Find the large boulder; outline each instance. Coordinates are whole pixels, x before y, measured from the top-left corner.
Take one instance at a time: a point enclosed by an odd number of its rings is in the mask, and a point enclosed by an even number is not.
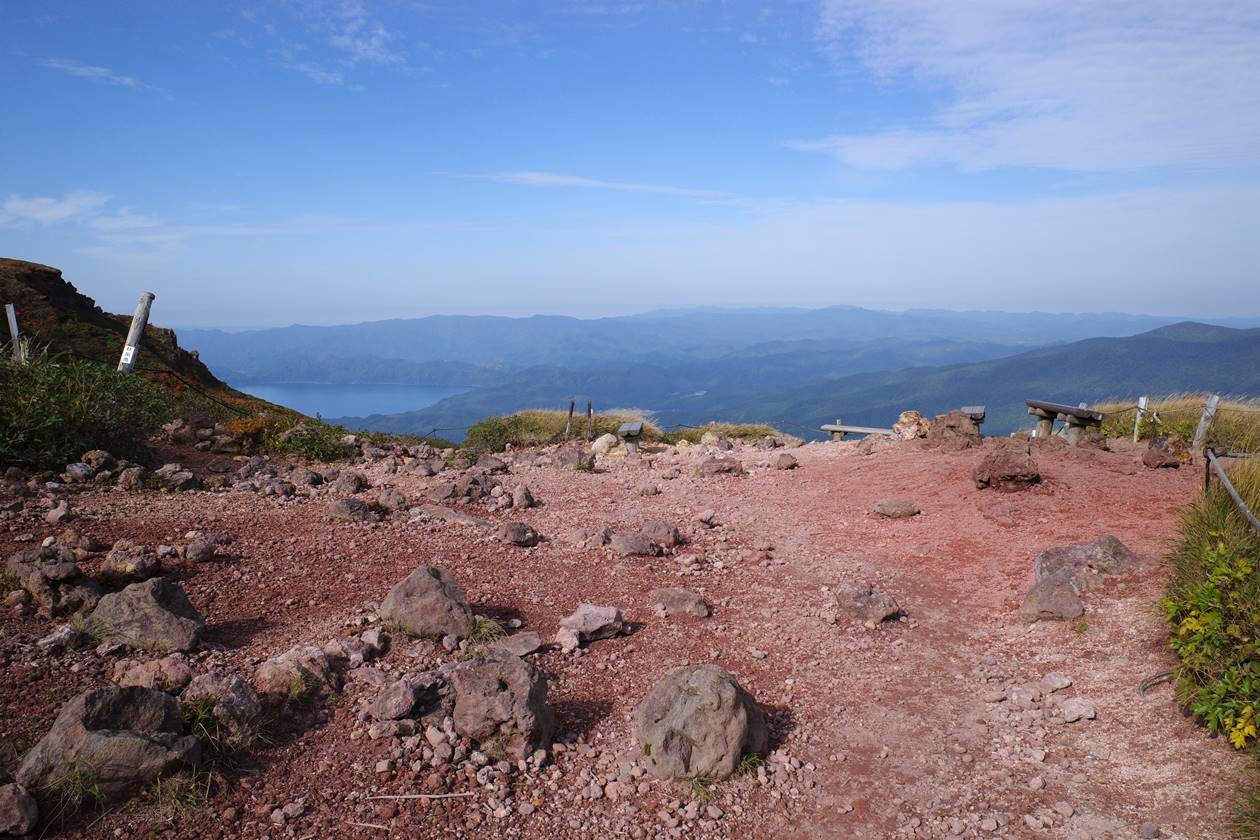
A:
[[[33,832],[38,821],[39,813],[37,802],[27,791],[17,784],[0,784],[0,836],[22,836]]]
[[[16,773],[17,782],[30,791],[55,790],[72,772],[88,773],[106,800],[117,800],[138,792],[156,777],[196,765],[200,758],[200,746],[197,737],[182,735],[183,724],[176,698],[151,688],[106,686],[87,690],[68,701],[59,712],[49,732],[25,756]]]
[[[204,629],[204,618],[189,601],[182,587],[177,583],[164,578],[155,578],[130,585],[121,591],[103,596],[90,617],[90,621],[99,631],[104,639],[121,642],[133,648],[163,652],[192,650],[200,643]]]
[[[1121,573],[1131,568],[1137,556],[1114,536],[1107,535],[1090,541],[1055,547],[1041,553],[1034,558],[1034,585],[1027,594],[1019,610],[1020,618],[1029,623],[1041,620],[1072,620],[1084,614],[1084,606],[1081,595],[1093,586],[1100,575]]]
[[[991,488],[1006,492],[1016,492],[1026,489],[1042,481],[1038,466],[1031,456],[1031,449],[1028,441],[1022,440],[1006,439],[999,442],[980,462],[973,470],[972,477],[978,489]]]
[[[453,717],[455,731],[484,746],[494,745],[502,749],[508,757],[519,760],[548,745],[554,728],[554,714],[548,702],[546,681],[538,669],[516,656],[501,650],[494,650],[456,667],[451,677],[455,698]]]
[[[729,777],[746,754],[766,755],[769,738],[764,716],[754,699],[744,690],[730,673],[715,665],[703,664],[676,669],[655,685],[634,710],[635,736],[642,752],[641,763],[655,776],[662,779],[676,779],[695,774],[706,774],[717,781]]]
[[[381,605],[380,614],[385,621],[395,624],[403,631],[414,636],[438,638],[448,635],[467,638],[474,626],[473,615],[462,588],[445,570],[425,564],[421,566],[392,588]]]
[[[1034,580],[1041,580],[1063,569],[1101,574],[1116,574],[1128,570],[1136,560],[1136,555],[1114,535],[1106,535],[1093,540],[1056,547],[1046,550],[1034,558]]]
[[[7,571],[17,578],[36,604],[47,607],[53,615],[63,615],[90,609],[96,605],[100,597],[99,589],[95,582],[84,575],[77,564],[75,552],[68,548],[48,546],[19,551],[10,558],[7,564]]]
[[[937,416],[926,431],[926,441],[928,446],[948,451],[959,451],[980,445],[983,439],[978,427],[970,416],[960,411],[951,411],[945,414]]]
[[[531,547],[537,545],[541,539],[537,531],[526,523],[510,521],[504,523],[501,527],[499,533],[500,540],[509,544],[521,547]]]
[[[663,519],[649,522],[641,529],[640,533],[656,544],[664,548],[673,548],[683,545],[684,539],[680,531],[673,523]]]
[[[609,433],[605,433],[597,438],[591,445],[591,450],[594,454],[601,455],[606,455],[620,444],[620,440],[616,435]]]
[[[659,556],[662,552],[662,548],[646,534],[641,532],[614,534],[609,541],[612,549],[623,556]]]

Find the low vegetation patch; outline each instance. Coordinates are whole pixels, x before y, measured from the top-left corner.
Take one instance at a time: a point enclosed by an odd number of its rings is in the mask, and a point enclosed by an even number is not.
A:
[[[1221,400],[1207,435],[1206,444],[1222,450],[1245,452],[1260,452],[1260,399],[1235,398]],[[1188,442],[1192,440],[1208,398],[1208,394],[1176,394],[1151,400],[1138,429],[1140,439],[1163,435],[1178,434]],[[1107,413],[1102,430],[1106,437],[1128,437],[1132,435],[1136,411],[1136,402],[1111,401],[1095,405],[1094,409]]]
[[[1250,527],[1221,485],[1216,483],[1196,501],[1183,518],[1180,537],[1171,555],[1172,572],[1165,604],[1172,631],[1172,645],[1180,660],[1176,675],[1180,697],[1214,734],[1225,734],[1237,749],[1250,746],[1257,738],[1256,714],[1260,709],[1260,597],[1260,534]],[[1253,510],[1260,509],[1260,461],[1236,461],[1229,464],[1229,475],[1240,495]]]
[[[693,444],[698,444],[706,433],[710,432],[729,439],[751,440],[781,434],[777,429],[765,424],[735,424],[719,422],[712,422],[704,426],[680,428],[669,432],[663,437],[667,443],[677,443],[684,440]]]
[[[465,447],[478,452],[501,452],[509,446],[519,448],[544,445],[563,441],[568,412],[545,410],[528,410],[509,415],[489,417],[473,425],[467,432]],[[650,422],[642,412],[631,410],[615,410],[594,414],[594,437],[615,432],[625,422],[640,422],[644,424],[641,440],[650,442],[663,440],[664,436],[659,428]],[[587,432],[587,417],[574,413],[572,437],[583,440]]]
[[[102,449],[131,460],[148,461],[147,441],[173,414],[173,400],[169,392],[139,376],[120,373],[107,366],[70,357],[35,352],[24,365],[17,362],[0,347],[0,440],[0,463],[37,468],[57,468],[75,460],[88,449]]]

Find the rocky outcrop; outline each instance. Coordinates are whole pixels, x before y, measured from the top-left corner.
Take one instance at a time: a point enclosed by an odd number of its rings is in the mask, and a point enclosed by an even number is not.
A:
[[[641,754],[639,761],[652,775],[662,779],[678,779],[694,774],[706,774],[716,781],[729,777],[746,754],[766,755],[769,738],[764,716],[754,699],[744,690],[730,673],[715,665],[707,664],[680,668],[658,682],[634,710],[635,735]]]
[[[109,685],[84,691],[63,706],[49,731],[24,757],[16,773],[16,781],[28,790],[44,790],[55,787],[68,773],[81,769],[91,774],[102,795],[108,800],[117,800],[136,793],[155,778],[196,764],[201,756],[198,738],[181,734],[183,726],[177,700],[164,692],[137,687],[122,688]]]
[[[557,644],[567,652],[574,650],[582,643],[608,638],[627,633],[628,628],[619,609],[607,606],[598,606],[583,602],[574,613],[561,620],[556,639]]]
[[[662,616],[688,615],[698,618],[705,618],[712,614],[712,608],[700,595],[685,589],[670,587],[652,589],[649,595],[648,606]]]
[[[259,665],[252,678],[253,687],[266,703],[275,704],[291,701],[302,701],[328,695],[336,691],[338,687],[338,679],[321,648],[310,645],[299,645]]]
[[[960,411],[952,411],[934,418],[926,434],[926,445],[946,451],[959,451],[981,445],[983,439],[978,427],[970,416]]]
[[[1041,620],[1072,620],[1084,614],[1084,603],[1081,596],[1095,585],[1100,576],[1125,572],[1131,568],[1136,559],[1135,555],[1114,536],[1108,535],[1094,540],[1051,548],[1034,558],[1034,584],[1027,594],[1019,609],[1020,618],[1029,623]]]
[[[835,602],[838,609],[859,621],[869,624],[877,624],[899,615],[901,610],[897,602],[892,596],[875,589],[868,584],[857,584],[841,583],[835,589]]]
[[[445,570],[429,565],[422,565],[392,588],[381,605],[380,616],[387,622],[393,623],[404,632],[418,637],[439,638],[449,635],[464,638],[470,634],[474,625],[473,615],[461,586]]]
[[[10,558],[7,564],[7,571],[15,576],[37,605],[47,607],[53,615],[65,615],[94,607],[101,596],[96,583],[82,573],[76,561],[74,552],[67,548],[49,546],[19,551]]]
[[[33,832],[38,822],[39,811],[36,799],[18,784],[2,784],[0,788],[0,836],[23,836]]]
[[[126,540],[121,540],[115,543],[104,561],[98,574],[98,579],[104,584],[115,586],[142,581],[160,574],[161,568],[159,560],[152,549],[142,545],[138,545]]]

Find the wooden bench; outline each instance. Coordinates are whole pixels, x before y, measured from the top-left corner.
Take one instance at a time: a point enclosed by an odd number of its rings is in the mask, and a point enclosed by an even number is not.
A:
[[[837,418],[834,424],[824,424],[819,428],[823,431],[831,433],[833,440],[843,440],[846,434],[865,434],[895,435],[894,430],[890,428],[868,427],[843,424],[841,419]],[[977,406],[965,406],[958,410],[968,416],[978,426],[983,423],[986,415],[986,406],[981,405]]]
[[[1089,409],[1083,401],[1077,406],[1073,406],[1028,399],[1026,403],[1029,414],[1037,418],[1036,428],[1033,436],[1039,438],[1052,436],[1054,420],[1059,419],[1065,423],[1064,436],[1069,444],[1075,446],[1090,431],[1100,431],[1105,413]]]

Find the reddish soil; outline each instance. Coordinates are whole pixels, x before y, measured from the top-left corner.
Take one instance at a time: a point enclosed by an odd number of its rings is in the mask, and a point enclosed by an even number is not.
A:
[[[514,775],[507,801],[464,779],[435,780],[426,770],[373,771],[399,742],[362,737],[357,701],[371,690],[353,684],[302,720],[281,721],[273,741],[216,780],[208,804],[185,809],[139,802],[108,812],[66,836],[265,837],[1036,837],[1137,837],[1139,824],[1156,822],[1164,837],[1225,838],[1229,797],[1245,762],[1182,714],[1167,683],[1138,698],[1138,682],[1173,665],[1159,605],[1165,575],[1158,562],[1201,478],[1195,469],[1147,471],[1134,453],[1035,448],[1044,483],[1020,494],[975,489],[969,475],[982,451],[940,453],[906,443],[863,457],[850,442],[793,449],[800,469],[770,470],[775,453],[739,449],[749,475],[693,479],[699,449],[603,460],[595,474],[532,465],[532,452],[516,457],[505,485],[528,484],[541,508],[488,515],[480,504],[462,506],[479,517],[525,520],[549,539],[531,550],[502,544],[485,528],[436,522],[343,523],[329,518],[325,489],[285,501],[235,492],[162,494],[96,490],[71,497],[78,527],[105,544],[120,539],[178,545],[192,528],[229,534],[235,539],[226,560],[174,569],[222,650],[198,654],[198,670],[211,663],[242,671],[299,643],[317,643],[356,631],[390,587],[422,562],[443,566],[460,581],[477,611],[505,620],[515,617],[547,639],[580,601],[620,607],[636,627],[631,636],[594,642],[581,657],[549,651],[534,659],[548,675],[564,749],[539,773]],[[762,782],[754,775],[725,783],[713,793],[717,819],[659,812],[687,803],[688,786],[654,781],[613,800],[584,798],[581,791],[617,776],[616,760],[630,748],[629,714],[653,683],[677,666],[714,661],[732,672],[769,713],[778,752]],[[6,611],[0,617],[0,736],[21,748],[46,730],[61,702],[107,676],[113,664],[90,651],[45,658],[31,645],[55,623]],[[1032,579],[1032,557],[1044,549],[1106,534],[1115,535],[1147,561],[1088,596],[1083,620],[1024,625],[1016,611]],[[701,571],[684,575],[676,558],[623,558],[575,542],[581,528],[632,530],[657,517],[679,524]],[[1098,717],[1065,725],[984,697],[1054,671],[1074,682],[1057,696],[1089,699]],[[871,628],[829,616],[829,588],[842,579],[868,582],[897,598],[907,617]],[[699,590],[717,609],[710,619],[660,619],[647,607],[648,590],[665,584]],[[454,658],[431,644],[398,639],[385,661],[390,669],[417,669]],[[414,500],[438,480],[362,465],[374,489],[392,485]],[[877,500],[896,496],[918,502],[921,515],[890,521],[870,513]],[[449,789],[475,795],[439,800],[369,800],[367,796]],[[30,518],[13,524],[9,539],[31,533],[36,542],[58,530]],[[301,799],[306,813],[280,827],[267,819],[273,808]],[[719,528],[704,528],[695,516],[714,509]],[[659,496],[637,493],[648,481],[661,487]]]

